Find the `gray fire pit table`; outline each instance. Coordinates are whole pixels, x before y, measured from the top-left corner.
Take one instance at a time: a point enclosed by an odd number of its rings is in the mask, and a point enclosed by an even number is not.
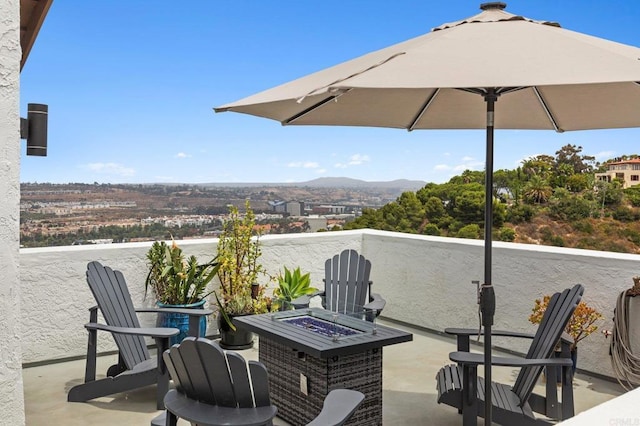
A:
[[[330,390],[340,388],[355,389],[365,394],[365,400],[347,424],[352,425],[382,425],[382,353],[383,346],[412,341],[412,334],[363,320],[364,315],[353,316],[335,313],[318,308],[311,308],[258,315],[235,317],[234,322],[239,326],[254,332],[259,336],[259,360],[265,364],[269,372],[270,392],[273,402],[278,408],[278,416],[293,425],[306,425],[321,411],[323,400]]]

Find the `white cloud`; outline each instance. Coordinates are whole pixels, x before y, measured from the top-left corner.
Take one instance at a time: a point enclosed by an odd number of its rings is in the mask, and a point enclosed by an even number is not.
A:
[[[598,161],[607,160],[612,158],[615,157],[616,152],[614,151],[603,151],[596,153],[594,156]]]
[[[129,177],[135,175],[135,170],[132,168],[123,166],[123,165],[115,163],[89,163],[81,167],[96,173],[116,175],[125,177]]]
[[[349,157],[347,163],[339,162],[334,164],[334,168],[339,168],[343,169],[352,166],[358,166],[370,161],[370,157],[367,155],[359,154],[355,154]]]
[[[291,162],[287,164],[287,167],[294,168],[299,168],[316,169],[320,167],[319,164],[320,163],[308,161],[305,162],[299,161],[295,162]]]
[[[318,174],[323,174],[327,172],[327,170],[323,168],[319,169],[318,168],[315,172]]]
[[[439,164],[434,166],[433,170],[439,172],[451,172],[460,173],[466,170],[482,170],[484,166],[484,162],[478,161],[474,158],[469,156],[466,156],[461,159],[461,164],[452,165],[448,164]]]
[[[183,152],[179,152],[179,153],[175,155],[175,158],[188,158],[192,156]]]
[[[350,157],[350,159],[348,165],[360,165],[366,162],[370,162],[370,157],[367,155],[355,154]]]

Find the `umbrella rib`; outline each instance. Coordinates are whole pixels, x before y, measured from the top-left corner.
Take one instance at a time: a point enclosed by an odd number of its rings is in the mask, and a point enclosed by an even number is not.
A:
[[[282,125],[287,125],[316,109],[321,107],[327,103],[338,98],[344,94],[350,91],[352,89],[346,89],[335,95],[332,95],[314,104],[300,112],[281,122]]]
[[[423,105],[420,110],[420,111],[413,120],[409,127],[407,129],[408,131],[412,131],[415,127],[426,111],[438,94],[440,90],[438,87],[431,95]]]
[[[553,126],[556,132],[562,133],[563,131],[564,130],[560,129],[556,121],[546,103],[544,99],[536,86],[533,86],[532,88],[551,123]]]
[[[520,86],[518,87],[503,87],[497,90],[497,94],[500,95],[509,93],[521,90],[527,88],[527,86]]]

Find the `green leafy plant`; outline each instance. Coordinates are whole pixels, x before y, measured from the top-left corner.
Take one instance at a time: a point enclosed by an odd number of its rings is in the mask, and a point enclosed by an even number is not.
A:
[[[565,328],[565,332],[573,338],[573,343],[570,350],[576,349],[579,342],[598,329],[597,321],[603,319],[603,315],[594,308],[588,306],[586,302],[581,301],[576,308],[570,320]],[[541,299],[536,299],[531,313],[529,317],[529,321],[534,324],[540,324],[543,316],[548,306],[550,299],[550,295],[546,295]]]
[[[302,273],[299,267],[291,271],[286,267],[284,267],[284,273],[279,274],[277,278],[278,282],[278,287],[274,290],[274,294],[279,302],[290,302],[302,296],[309,295],[316,293],[318,289],[310,286],[310,273],[301,274]]]
[[[244,216],[240,215],[238,208],[234,206],[230,207],[229,219],[224,223],[223,230],[219,238],[217,249],[217,259],[219,263],[218,275],[220,282],[220,289],[215,294],[220,313],[230,327],[235,330],[230,317],[232,315],[255,314],[269,312],[271,299],[264,294],[266,286],[258,284],[258,276],[268,276],[259,260],[261,253],[259,234],[255,230],[255,215],[247,201],[245,205],[246,209]]]
[[[185,257],[181,249],[174,240],[171,245],[156,241],[146,254],[149,271],[145,283],[145,297],[150,287],[152,289],[157,301],[163,304],[178,305],[185,305],[195,303],[207,297],[212,291],[207,292],[207,286],[217,274],[220,266],[215,257],[207,263],[199,264],[195,256]]]

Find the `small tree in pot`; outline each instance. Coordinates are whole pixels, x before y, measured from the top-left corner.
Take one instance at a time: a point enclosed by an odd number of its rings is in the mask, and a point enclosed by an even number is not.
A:
[[[221,345],[224,347],[238,349],[252,346],[252,333],[237,330],[233,322],[233,316],[264,313],[269,311],[271,299],[264,294],[265,286],[258,284],[258,276],[268,276],[259,260],[261,253],[259,233],[255,231],[255,215],[247,201],[245,205],[246,209],[244,216],[240,215],[238,208],[234,206],[230,207],[230,218],[225,222],[217,247],[217,259],[220,264],[218,275],[220,282],[220,288],[216,295],[220,314],[218,319],[222,340]]]

